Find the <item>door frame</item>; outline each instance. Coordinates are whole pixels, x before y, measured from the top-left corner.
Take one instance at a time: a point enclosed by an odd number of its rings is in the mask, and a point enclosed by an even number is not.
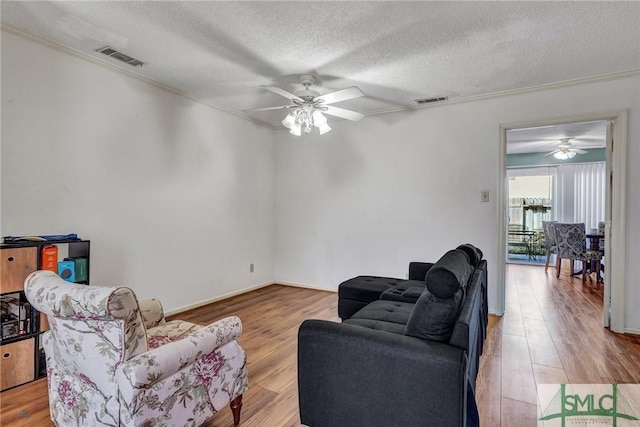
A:
[[[508,203],[507,196],[506,151],[507,131],[515,129],[555,125],[578,122],[608,120],[613,122],[613,138],[607,138],[606,157],[607,181],[607,190],[611,189],[611,196],[607,197],[606,216],[605,262],[607,274],[609,278],[609,301],[603,298],[603,323],[616,333],[624,333],[625,314],[626,248],[626,201],[627,115],[627,109],[618,111],[577,115],[551,119],[505,124],[500,124],[499,163],[499,180],[497,192],[497,198],[499,205],[497,218],[498,226],[498,248],[499,268],[497,274],[497,301],[496,314],[503,315],[505,310],[507,231]]]

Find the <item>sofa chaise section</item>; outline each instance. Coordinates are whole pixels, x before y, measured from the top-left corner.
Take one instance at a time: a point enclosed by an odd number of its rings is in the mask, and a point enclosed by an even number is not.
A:
[[[386,279],[370,289],[369,299],[377,292],[379,297],[353,313],[341,312],[342,323],[313,320],[304,321],[299,330],[298,373],[301,422],[312,427],[343,425],[369,427],[397,425],[462,426],[473,425],[477,420],[474,392],[479,360],[486,331],[486,263],[480,251],[472,247],[462,251],[460,247],[447,253],[436,263],[410,263],[411,280],[398,280],[394,284]],[[442,317],[439,311],[449,318],[447,327],[433,326]],[[376,277],[360,275],[374,282]],[[361,282],[360,291],[366,286]]]

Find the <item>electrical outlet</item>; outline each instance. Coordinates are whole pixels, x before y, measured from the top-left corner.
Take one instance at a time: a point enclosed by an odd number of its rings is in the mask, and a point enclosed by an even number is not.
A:
[[[251,273],[255,272],[254,271],[254,265],[252,262],[249,267],[250,274]]]
[[[481,201],[484,202],[489,202],[489,191],[483,191],[481,194]]]

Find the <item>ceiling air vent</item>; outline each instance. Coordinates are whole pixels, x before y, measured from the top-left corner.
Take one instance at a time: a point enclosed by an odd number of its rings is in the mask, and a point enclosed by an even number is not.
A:
[[[424,98],[420,99],[416,99],[415,102],[418,104],[425,104],[439,102],[447,100],[448,98],[447,96],[443,96],[443,97]]]
[[[114,48],[107,46],[104,47],[96,50],[96,51],[104,54],[111,57],[128,64],[132,66],[140,67],[145,64],[141,61],[136,59],[116,50]]]

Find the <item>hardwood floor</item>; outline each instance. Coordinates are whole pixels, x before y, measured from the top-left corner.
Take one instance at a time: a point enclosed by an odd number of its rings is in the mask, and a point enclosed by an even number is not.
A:
[[[557,281],[552,267],[546,275],[542,267],[509,265],[507,269],[507,313],[501,318],[492,316],[477,383],[477,396],[482,426],[536,426],[536,383],[640,383],[640,337],[614,334],[601,327],[602,292],[583,287],[580,278],[570,279],[563,273]],[[297,398],[297,330],[303,319],[318,318],[337,321],[337,297],[335,293],[273,285],[174,316],[204,325],[228,315],[238,315],[243,321],[244,330],[239,342],[247,352],[250,387],[243,399],[241,427],[282,427],[299,426]],[[0,425],[23,426],[52,426],[48,412],[46,379],[0,393]],[[230,409],[225,408],[207,423],[205,427],[225,427],[234,425]]]
[[[506,313],[502,318],[491,316],[489,335],[481,362],[476,391],[482,426],[537,426],[536,385],[541,384],[580,383],[640,383],[640,337],[631,335],[617,335],[602,327],[602,286],[596,287],[588,279],[585,287],[579,277],[569,278],[568,271],[562,271],[559,279],[555,279],[555,268],[550,268],[546,274],[543,267],[509,264],[507,268]]]

